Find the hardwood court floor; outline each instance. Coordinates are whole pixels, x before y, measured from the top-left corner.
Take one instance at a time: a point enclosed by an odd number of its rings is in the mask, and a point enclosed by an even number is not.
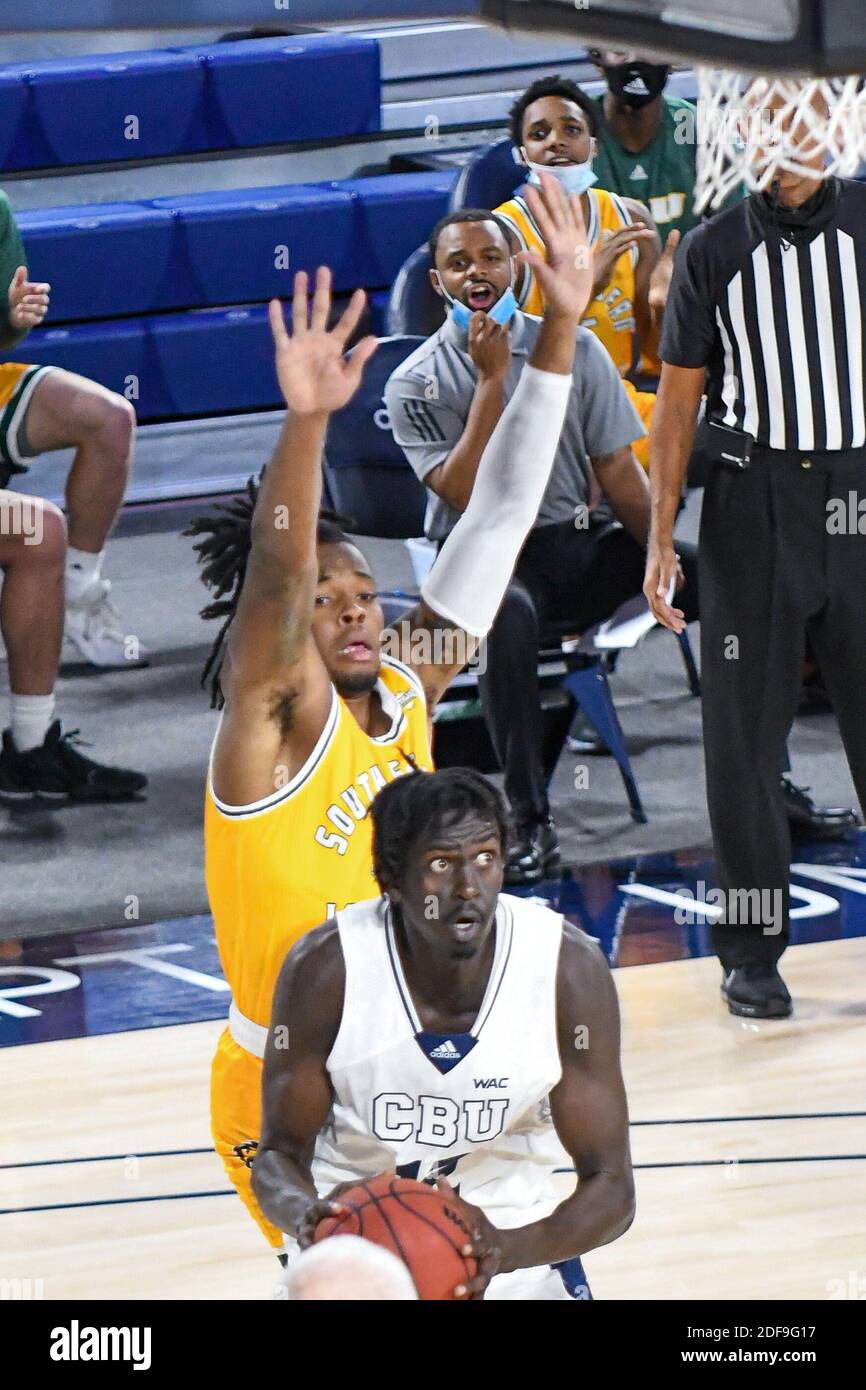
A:
[[[789,1022],[752,1024],[729,1017],[718,999],[719,967],[713,958],[623,968],[615,973],[624,1016],[624,1052],[638,1190],[638,1217],[625,1237],[585,1258],[594,1295],[602,1299],[829,1298],[866,1285],[866,938],[794,947],[785,957],[785,974],[795,998],[796,1014]],[[228,1186],[220,1164],[208,1148],[207,1094],[210,1057],[222,1024],[209,1022],[9,1048],[3,1052],[3,1123],[0,1138],[0,1210],[0,1248],[0,1279],[41,1279],[44,1298],[267,1299],[276,1264]]]

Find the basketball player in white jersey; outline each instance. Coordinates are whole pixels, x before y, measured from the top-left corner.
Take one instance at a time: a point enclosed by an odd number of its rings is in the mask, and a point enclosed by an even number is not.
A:
[[[343,909],[291,949],[278,980],[264,1066],[262,1138],[252,1171],[253,1189],[267,1218],[304,1247],[310,1243],[320,1218],[341,1211],[334,1189],[388,1171],[423,1180],[450,1176],[480,1263],[478,1277],[456,1290],[457,1297],[533,1300],[589,1296],[579,1256],[620,1236],[632,1221],[634,1206],[626,1100],[620,1067],[618,1005],[607,961],[591,938],[545,907],[501,892],[507,825],[501,796],[478,772],[460,768],[406,776],[387,786],[372,803],[374,870],[384,896]],[[560,1200],[553,1180],[551,1123],[579,1178],[570,1196]]]

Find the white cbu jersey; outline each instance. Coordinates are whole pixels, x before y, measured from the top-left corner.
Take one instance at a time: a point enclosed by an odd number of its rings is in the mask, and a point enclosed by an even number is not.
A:
[[[494,958],[483,1002],[469,1034],[433,1035],[423,1029],[404,977],[387,898],[356,904],[336,914],[346,974],[342,1021],[326,1066],[336,1095],[331,1119],[317,1141],[312,1173],[321,1196],[339,1184],[395,1169],[399,1175],[423,1180],[444,1175],[466,1200],[480,1206],[496,1227],[515,1227],[546,1217],[562,1200],[553,1183],[549,1093],[562,1076],[557,1035],[556,982],[562,935],[562,915],[509,894],[499,895]],[[553,1274],[547,1267],[496,1277],[486,1297],[551,1299],[583,1295],[566,1292],[567,1271]]]

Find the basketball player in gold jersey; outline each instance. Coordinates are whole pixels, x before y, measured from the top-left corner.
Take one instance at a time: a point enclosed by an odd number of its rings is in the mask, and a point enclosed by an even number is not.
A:
[[[239,1194],[273,1246],[282,1246],[283,1235],[263,1217],[252,1194],[248,1164],[260,1133],[261,1070],[274,985],[286,954],[300,936],[350,903],[375,896],[368,808],[378,789],[414,767],[432,769],[429,722],[435,703],[490,627],[547,484],[570,393],[576,328],[590,298],[592,271],[580,205],[547,176],[527,197],[544,234],[546,257],[526,256],[546,295],[544,322],[527,368],[482,457],[472,498],[425,581],[419,606],[401,623],[404,646],[392,629],[387,639],[403,658],[382,655],[383,616],[374,579],[361,552],[330,524],[320,524],[321,456],[328,416],[349,401],[377,344],[368,337],[346,359],[343,352],[363,310],[364,296],[358,291],[337,325],[329,332],[330,274],[319,269],[310,311],[305,273],[295,276],[292,337],[287,334],[279,301],[270,304],[277,374],[289,410],[276,451],[264,474],[246,538],[231,532],[243,508],[193,532],[214,532],[200,547],[218,594],[235,588],[228,606],[209,610],[228,612],[227,655],[217,678],[225,702],[212,753],[205,808],[206,876],[222,963],[233,993],[228,1026],[218,1044],[212,1075],[212,1124],[216,1147]]]
[[[644,425],[649,432],[655,394],[637,389],[627,377],[639,369],[658,376],[657,354],[661,319],[680,233],[670,233],[661,256],[658,233],[650,213],[642,203],[593,186],[592,156],[598,121],[595,105],[577,85],[560,77],[539,79],[517,100],[510,115],[513,144],[529,170],[530,185],[538,179],[540,169],[549,169],[568,191],[580,195],[589,239],[594,255],[594,281],[591,302],[582,323],[597,335],[612,357]],[[496,214],[507,224],[517,247],[543,253],[543,236],[533,217],[523,189],[496,209]],[[516,294],[523,311],[538,315],[543,311],[543,288],[527,266]],[[648,436],[632,446],[643,467],[648,467]]]

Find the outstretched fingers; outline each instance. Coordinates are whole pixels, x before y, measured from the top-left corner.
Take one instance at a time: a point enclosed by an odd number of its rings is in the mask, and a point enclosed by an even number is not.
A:
[[[326,332],[331,305],[331,289],[332,277],[330,269],[325,266],[319,266],[316,273],[315,287],[312,304],[312,311],[310,324],[312,332]]]
[[[293,289],[292,314],[292,326],[293,336],[300,337],[308,332],[308,276],[306,271],[300,271],[295,275]]]
[[[353,294],[348,305],[332,330],[333,334],[344,347],[357,327],[360,320],[366,304],[366,295],[363,290],[356,290]]]
[[[269,321],[275,346],[278,351],[290,342],[285,320],[282,302],[278,299],[274,299],[269,302],[268,309]]]
[[[376,351],[379,345],[378,340],[375,336],[368,336],[359,342],[344,363],[344,370],[346,379],[351,385],[352,391],[356,390],[360,383],[365,366]]]

